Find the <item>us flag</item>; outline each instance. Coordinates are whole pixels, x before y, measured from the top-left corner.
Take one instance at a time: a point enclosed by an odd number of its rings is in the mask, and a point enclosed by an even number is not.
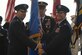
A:
[[[10,22],[15,15],[15,11],[14,8],[15,4],[15,0],[8,0],[6,11],[5,16],[7,22]]]
[[[56,14],[56,6],[62,3],[61,2],[60,0],[53,0],[53,10],[52,15],[54,19],[55,17],[56,22],[57,21]]]

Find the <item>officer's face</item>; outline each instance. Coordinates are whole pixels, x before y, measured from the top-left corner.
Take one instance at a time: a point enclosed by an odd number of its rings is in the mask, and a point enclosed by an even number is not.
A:
[[[22,20],[26,17],[26,12],[28,11],[22,10],[20,9],[18,12],[19,16]]]
[[[45,14],[46,9],[44,8],[39,8],[39,11],[40,17],[43,17]]]
[[[66,17],[66,13],[62,11],[58,11],[60,12],[56,11],[56,14],[57,18],[59,21],[65,18]]]

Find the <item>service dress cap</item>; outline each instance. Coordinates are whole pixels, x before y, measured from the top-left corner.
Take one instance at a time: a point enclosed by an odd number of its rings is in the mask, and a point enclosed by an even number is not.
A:
[[[56,11],[60,12],[58,11],[64,11],[65,13],[69,12],[69,10],[66,6],[62,5],[57,5],[56,7]]]
[[[46,8],[47,5],[49,5],[45,2],[41,1],[38,2],[39,8]]]
[[[49,5],[45,2],[41,1],[37,3],[40,5],[46,6]]]
[[[14,7],[16,8],[13,8],[17,11],[21,9],[27,11],[28,7],[28,5],[26,4],[20,4]]]

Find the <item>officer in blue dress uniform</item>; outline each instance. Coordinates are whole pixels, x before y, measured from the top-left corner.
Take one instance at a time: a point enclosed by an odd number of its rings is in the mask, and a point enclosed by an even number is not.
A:
[[[46,7],[48,4],[46,2],[40,1],[39,3],[38,1],[39,7],[39,11],[40,17],[38,18],[40,18],[43,30],[43,34],[44,32],[45,34],[51,32],[54,28],[55,23],[54,18],[51,17],[45,14],[46,10],[47,10]]]
[[[66,6],[62,5],[57,5],[56,8],[56,13],[58,21],[54,30],[49,36],[48,34],[48,37],[47,42],[50,38],[51,36],[52,38],[52,40],[50,40],[46,47],[46,50],[45,50],[47,54],[48,55],[71,55],[71,52],[69,44],[70,44],[71,40],[72,31],[71,27],[69,23],[66,19],[66,15],[68,11],[69,13],[69,10]]]
[[[8,55],[27,55],[27,47],[31,47],[32,49],[36,49],[35,48],[37,44],[33,41],[31,39],[30,40],[26,31],[26,28],[23,22],[24,17],[25,18],[28,7],[28,5],[26,4],[20,4],[16,6],[15,9],[17,11],[16,15],[11,22],[9,26],[9,31],[8,32],[9,36],[8,34],[9,42],[8,51]]]
[[[54,18],[51,17],[45,14],[46,10],[47,10],[46,7],[48,4],[46,2],[40,1],[39,3],[38,1],[39,7],[39,14],[40,14],[39,18],[40,18],[43,31],[42,30],[43,34],[42,39],[41,39],[43,46],[43,48],[44,50],[47,42],[46,41],[48,33],[49,34],[54,30],[55,22]],[[45,54],[44,53],[44,55],[45,55]]]
[[[39,11],[40,17],[38,18],[40,18],[43,31],[43,34],[42,41],[46,42],[45,41],[47,37],[46,35],[53,31],[54,30],[55,22],[54,18],[51,17],[45,14],[46,10],[46,6],[49,5],[45,2],[41,1],[37,3],[39,3]]]

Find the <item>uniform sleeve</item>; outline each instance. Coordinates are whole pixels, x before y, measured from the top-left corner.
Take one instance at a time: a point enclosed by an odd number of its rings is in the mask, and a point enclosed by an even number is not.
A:
[[[30,39],[28,37],[26,33],[26,32],[25,28],[23,24],[18,22],[16,22],[11,25],[13,25],[12,29],[13,27],[14,34],[15,34],[17,39],[20,41],[22,42],[20,43],[24,43],[23,44],[30,47],[34,49],[36,47],[36,43],[34,42]]]
[[[60,32],[56,35],[54,34],[55,32],[51,35],[54,36],[52,41],[48,44],[45,51],[48,51],[46,52],[53,50],[57,50],[57,48],[61,49],[60,46],[68,46],[71,39],[71,32],[69,31],[71,31],[68,26],[65,26],[61,27],[61,28]]]

